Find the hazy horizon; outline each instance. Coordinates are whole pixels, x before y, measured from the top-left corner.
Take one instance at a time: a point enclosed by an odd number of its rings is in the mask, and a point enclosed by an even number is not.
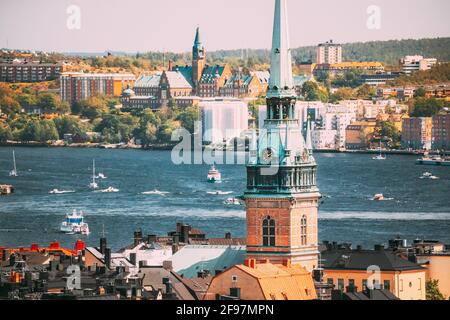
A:
[[[201,27],[201,40],[208,51],[250,49],[268,49],[271,44],[274,0],[182,0],[129,0],[125,2],[117,0],[99,0],[94,2],[87,0],[18,0],[5,2],[1,0],[0,7],[0,47],[15,49],[62,52],[67,53],[101,53],[107,51],[130,53],[155,51],[181,53],[191,51],[196,26]],[[415,0],[343,0],[338,2],[331,0],[316,2],[297,0],[288,0],[291,48],[313,46],[331,39],[339,43],[347,43],[426,38],[444,38],[450,36],[450,26],[445,17],[450,10],[450,0],[431,0],[427,2]],[[378,5],[381,14],[380,29],[371,29],[366,26],[370,15],[366,10],[372,5]],[[70,5],[76,5],[80,10],[80,29],[69,30],[66,22],[71,14],[66,12]]]

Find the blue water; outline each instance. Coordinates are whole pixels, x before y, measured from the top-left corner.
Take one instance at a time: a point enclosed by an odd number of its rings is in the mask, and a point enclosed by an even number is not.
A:
[[[225,182],[214,185],[205,182],[209,165],[173,165],[168,151],[117,150],[55,148],[16,148],[16,154],[19,177],[11,179],[7,174],[12,167],[12,149],[4,147],[0,149],[0,183],[10,183],[16,187],[16,194],[0,197],[0,246],[28,246],[32,243],[47,244],[56,239],[66,246],[72,247],[78,236],[59,234],[58,228],[66,213],[74,208],[85,211],[92,235],[80,237],[89,244],[96,245],[103,227],[107,233],[108,240],[113,249],[118,249],[130,243],[134,229],[141,228],[145,234],[164,234],[174,229],[176,221],[189,223],[205,231],[208,236],[222,236],[229,231],[235,236],[245,236],[245,212],[243,207],[227,206],[222,203],[227,197],[240,195],[245,187],[245,167],[241,165],[219,165]],[[450,167],[435,167],[415,166],[415,156],[392,155],[385,161],[373,161],[370,155],[352,154],[321,153],[315,155],[318,165],[318,185],[324,197],[319,213],[319,236],[321,240],[343,241],[370,246],[377,243],[386,243],[388,239],[399,235],[411,240],[420,237],[437,239],[450,243]],[[98,181],[101,188],[114,187],[120,189],[119,193],[94,193],[87,188],[91,178],[92,158],[96,159],[97,171],[105,174],[109,179]],[[381,193],[394,200],[378,202],[369,200],[375,193]],[[233,191],[233,195],[213,196],[206,193],[214,190]],[[424,171],[431,171],[439,180],[419,179]],[[155,189],[169,193],[165,196],[140,194]],[[76,192],[57,195],[47,193],[54,188]]]

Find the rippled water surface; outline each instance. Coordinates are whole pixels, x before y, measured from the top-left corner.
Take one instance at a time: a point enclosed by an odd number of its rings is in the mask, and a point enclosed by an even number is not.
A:
[[[131,242],[133,230],[139,227],[146,233],[164,234],[174,229],[176,221],[188,222],[203,230],[210,236],[222,236],[229,230],[236,236],[245,236],[245,212],[243,207],[227,206],[222,203],[227,197],[241,195],[245,186],[245,167],[241,165],[218,165],[224,180],[222,184],[213,185],[205,182],[209,165],[173,165],[169,151],[112,150],[56,148],[16,148],[16,154],[19,177],[11,179],[7,174],[12,167],[12,148],[0,148],[0,183],[10,183],[16,187],[16,194],[0,197],[0,246],[27,246],[34,242],[44,245],[53,240],[58,240],[65,245],[72,246],[77,236],[64,235],[57,232],[65,213],[73,209],[83,209],[92,234],[84,238],[89,244],[96,245],[103,225],[113,249],[117,249]],[[418,237],[432,238],[450,242],[450,167],[415,166],[415,156],[391,155],[386,161],[374,161],[370,155],[323,153],[315,155],[318,165],[318,183],[324,199],[319,212],[320,240],[346,241],[367,246],[385,242],[390,238],[398,235],[412,239]],[[98,172],[104,173],[108,178],[99,182],[101,188],[113,187],[119,189],[119,193],[105,193],[93,192],[88,189],[93,158],[96,159]],[[438,180],[418,179],[427,170],[438,176]],[[378,192],[393,200],[379,202],[370,200]],[[234,191],[231,195],[209,195],[208,190]],[[75,192],[57,195],[48,193],[54,188]],[[169,193],[163,195],[141,193],[156,190]]]

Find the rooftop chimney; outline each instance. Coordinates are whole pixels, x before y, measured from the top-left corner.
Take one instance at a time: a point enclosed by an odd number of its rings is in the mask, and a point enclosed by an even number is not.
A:
[[[157,235],[148,235],[147,238],[148,245],[149,244],[157,242]]]
[[[109,248],[105,248],[104,258],[105,264],[105,265],[109,270],[111,267],[111,249]]]
[[[225,235],[225,239],[231,239],[232,237],[231,238],[231,233],[229,232],[228,231]]]
[[[103,254],[105,254],[105,250],[107,247],[107,239],[103,237],[101,238],[100,239],[100,252]]]
[[[138,230],[134,232],[134,245],[136,246],[142,242],[143,241],[142,236],[142,231],[140,230]]]

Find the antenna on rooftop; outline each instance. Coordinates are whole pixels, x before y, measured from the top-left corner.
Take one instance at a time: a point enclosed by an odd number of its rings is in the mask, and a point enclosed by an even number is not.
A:
[[[104,222],[102,225],[102,232],[100,234],[102,238],[105,238],[105,236],[107,233],[106,231],[105,233]]]

